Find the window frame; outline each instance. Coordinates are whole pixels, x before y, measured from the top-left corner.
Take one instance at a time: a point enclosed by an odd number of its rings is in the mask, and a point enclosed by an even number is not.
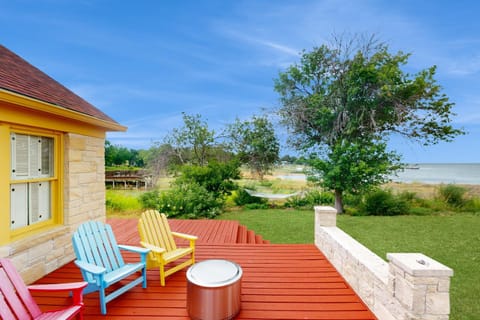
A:
[[[63,206],[61,205],[63,197],[63,133],[47,130],[11,126],[9,135],[10,139],[8,143],[10,147],[8,151],[9,153],[9,178],[9,192],[12,187],[20,184],[27,185],[27,190],[30,184],[48,182],[50,186],[49,191],[50,217],[41,221],[36,222],[14,229],[11,228],[11,215],[12,205],[10,202],[8,214],[10,223],[8,228],[10,232],[10,238],[11,240],[23,237],[35,232],[63,224]],[[52,138],[53,142],[53,152],[51,164],[52,175],[46,176],[41,174],[37,177],[30,177],[22,179],[13,176],[12,171],[13,164],[11,162],[12,156],[11,139],[12,133],[31,136]],[[30,201],[29,197],[26,201]],[[10,196],[8,201],[11,201]]]

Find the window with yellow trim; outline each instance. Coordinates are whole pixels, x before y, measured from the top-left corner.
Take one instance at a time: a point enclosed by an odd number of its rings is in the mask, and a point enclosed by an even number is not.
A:
[[[54,194],[58,180],[58,176],[55,171],[55,161],[56,153],[55,145],[56,141],[54,136],[48,136],[17,132],[10,132],[11,160],[10,203],[10,229],[13,231],[23,228],[39,224],[43,222],[52,220],[54,215],[52,213]]]

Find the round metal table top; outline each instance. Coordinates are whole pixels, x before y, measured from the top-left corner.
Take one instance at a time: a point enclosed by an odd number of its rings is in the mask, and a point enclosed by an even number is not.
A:
[[[187,270],[187,280],[199,286],[206,287],[219,287],[232,284],[242,277],[243,272],[240,266],[232,261],[217,259],[211,259],[196,263]]]

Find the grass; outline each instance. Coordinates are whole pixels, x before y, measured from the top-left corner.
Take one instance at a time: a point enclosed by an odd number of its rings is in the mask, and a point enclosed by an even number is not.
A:
[[[142,210],[140,202],[138,201],[138,197],[141,191],[124,190],[106,190],[106,205],[107,215],[111,216],[114,215],[127,215],[133,212],[139,212]]]
[[[448,266],[454,270],[454,275],[451,281],[451,319],[477,319],[480,314],[480,306],[477,301],[480,294],[480,274],[478,270],[480,259],[480,215],[455,214],[447,216],[408,216],[386,217],[359,217],[341,216],[338,220],[339,227],[384,259],[388,252],[420,252]]]
[[[271,243],[314,243],[314,215],[310,211],[275,209],[270,209],[266,210],[251,210],[226,212],[220,215],[217,219],[232,220],[236,220],[250,229],[261,235],[265,239],[270,240]]]
[[[373,217],[355,217],[343,215],[338,217],[338,226],[385,260],[387,252],[420,252],[454,269],[454,275],[451,282],[451,320],[477,319],[480,312],[480,306],[477,302],[480,291],[480,275],[478,268],[480,261],[480,215],[466,214],[454,214],[456,215]],[[314,243],[314,216],[313,211],[271,209],[267,210],[233,211],[222,214],[218,219],[226,219],[237,220],[273,243]]]

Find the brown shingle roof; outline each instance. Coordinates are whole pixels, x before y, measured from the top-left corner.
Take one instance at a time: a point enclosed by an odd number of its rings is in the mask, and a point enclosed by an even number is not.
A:
[[[101,111],[71,91],[49,76],[0,44],[0,88],[9,91],[55,105],[64,108],[84,114],[109,122],[118,123]]]

